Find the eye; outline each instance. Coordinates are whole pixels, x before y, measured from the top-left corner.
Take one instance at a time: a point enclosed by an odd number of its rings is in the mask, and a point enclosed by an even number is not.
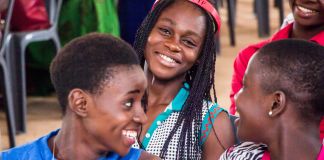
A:
[[[194,41],[186,39],[184,39],[183,42],[187,47],[192,48],[197,47],[197,46]]]
[[[124,103],[125,107],[127,108],[131,108],[133,105],[134,100],[132,99],[130,99]]]
[[[160,26],[159,31],[162,35],[167,36],[171,35],[171,33],[167,28],[163,28],[161,27]]]

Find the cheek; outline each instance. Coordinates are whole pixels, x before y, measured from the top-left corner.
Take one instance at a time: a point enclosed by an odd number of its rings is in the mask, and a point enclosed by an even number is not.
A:
[[[195,64],[198,60],[199,55],[198,51],[185,51],[187,52],[186,57],[188,64],[190,64],[190,69],[194,63]]]

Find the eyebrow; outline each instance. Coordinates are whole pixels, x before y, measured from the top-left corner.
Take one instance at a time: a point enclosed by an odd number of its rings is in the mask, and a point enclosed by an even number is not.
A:
[[[173,25],[175,25],[175,22],[168,18],[161,18],[162,21],[166,21]]]
[[[174,21],[169,18],[161,18],[161,21],[165,21],[171,24],[171,25],[175,26],[176,24]],[[189,30],[190,31],[187,31],[186,35],[192,35],[202,39],[202,37],[197,33],[193,31]]]
[[[128,94],[135,94],[140,93],[140,90],[138,89],[134,89],[136,90],[132,90],[128,92],[126,93]]]

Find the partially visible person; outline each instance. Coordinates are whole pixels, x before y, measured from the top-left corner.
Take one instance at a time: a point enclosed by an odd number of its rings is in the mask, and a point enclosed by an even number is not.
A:
[[[303,40],[288,39],[269,43],[262,48],[251,58],[243,80],[243,86],[239,92],[235,95],[235,101],[240,118],[236,121],[237,127],[237,134],[241,141],[248,141],[230,148],[221,156],[220,160],[236,160],[240,159],[259,160],[318,160],[324,160],[324,148],[319,136],[319,124],[324,115],[324,48],[318,44]]]
[[[294,38],[307,40],[312,41],[324,46],[324,0],[288,0],[291,8],[294,21],[281,29],[276,33],[269,39],[256,44],[251,45],[241,51],[237,56],[234,62],[234,72],[232,78],[232,86],[230,96],[231,101],[230,112],[231,114],[235,114],[236,110],[234,96],[242,87],[242,80],[249,61],[253,54],[254,54],[263,46],[273,41],[290,38]],[[323,119],[320,126],[320,134],[322,140],[324,137],[324,119]]]
[[[220,28],[220,18],[213,4],[215,0],[157,0],[153,6],[152,10],[145,19],[139,29],[136,36],[134,45],[146,74],[149,83],[147,88],[148,98],[147,112],[148,122],[143,127],[139,137],[139,141],[143,146],[136,145],[155,155],[167,160],[184,159],[218,159],[225,149],[234,144],[234,138],[233,129],[227,112],[216,103],[216,93],[214,85],[215,81],[216,41],[216,36]]]
[[[129,159],[134,160],[143,157],[147,159],[154,159],[155,157],[141,150],[130,148],[135,141],[137,133],[141,126],[147,119],[143,109],[142,97],[143,97],[147,83],[135,52],[126,42],[108,35],[94,33],[76,39],[67,44],[57,55],[52,62],[50,67],[51,79],[56,90],[59,102],[63,112],[63,118],[62,127],[35,141],[0,153],[0,159],[5,160],[23,160],[30,159],[37,160],[44,159],[48,160],[55,159],[102,160]]]

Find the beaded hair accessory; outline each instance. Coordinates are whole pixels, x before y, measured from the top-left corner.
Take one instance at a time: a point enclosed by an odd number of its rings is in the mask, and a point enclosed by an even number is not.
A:
[[[217,30],[215,30],[215,34],[219,32],[221,25],[221,21],[219,15],[217,11],[214,7],[210,2],[207,1],[209,0],[186,0],[188,1],[195,4],[199,6],[210,14],[213,19],[216,26],[217,26]],[[152,10],[153,10],[156,5],[160,0],[156,0],[153,5]]]

